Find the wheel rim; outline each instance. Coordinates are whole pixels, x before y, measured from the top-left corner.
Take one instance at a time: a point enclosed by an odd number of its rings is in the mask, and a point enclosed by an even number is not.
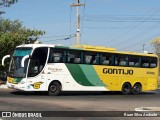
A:
[[[54,93],[57,89],[56,85],[51,85],[50,87],[50,91]]]
[[[124,84],[122,92],[124,93],[122,94],[129,95],[131,92],[131,88],[130,84]]]
[[[129,93],[130,91],[130,87],[127,85],[124,86],[124,91],[125,93]]]
[[[139,93],[140,91],[140,86],[139,85],[135,85],[134,88],[133,88],[135,93]]]

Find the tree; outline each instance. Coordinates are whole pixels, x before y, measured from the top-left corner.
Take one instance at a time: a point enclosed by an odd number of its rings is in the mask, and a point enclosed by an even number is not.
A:
[[[157,55],[160,54],[160,37],[156,38],[151,41],[152,46],[153,45],[155,52]]]
[[[9,7],[13,4],[19,1],[17,0],[0,0],[0,6],[7,7]]]
[[[0,0],[0,8],[5,7],[9,7],[13,4],[19,1],[17,0]],[[0,15],[6,13],[4,11],[0,11]]]
[[[33,30],[25,28],[19,20],[16,20],[12,21],[8,19],[2,19],[1,17],[0,22],[0,59],[2,59],[3,56],[9,54],[11,54],[13,50],[14,50],[16,46],[22,44],[26,44],[33,43],[39,39],[37,38],[41,35],[44,35],[45,33],[44,31],[38,30]],[[0,61],[1,63],[1,60]]]
[[[159,58],[160,58],[160,37],[156,38],[151,41],[152,46],[153,45],[155,52]],[[160,59],[159,60],[160,63]],[[159,66],[160,66],[160,65],[159,64]],[[159,70],[160,72],[160,69]]]

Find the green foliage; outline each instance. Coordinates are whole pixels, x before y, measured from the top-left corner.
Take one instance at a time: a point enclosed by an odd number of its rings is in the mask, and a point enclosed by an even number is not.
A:
[[[13,4],[19,1],[17,0],[0,0],[0,6],[9,7]]]
[[[151,41],[151,43],[153,46],[156,54],[160,54],[160,38],[159,37],[154,39]]]
[[[2,19],[1,17],[0,22],[0,59],[2,59],[3,56],[9,54],[11,54],[13,50],[14,50],[17,45],[24,44],[31,44],[35,42],[36,40],[37,42],[37,40],[40,35],[44,35],[46,33],[44,32],[45,31],[35,30],[28,29],[23,26],[22,27],[22,22],[21,22],[18,20],[10,21],[12,20],[6,19]],[[2,67],[1,65],[0,70]],[[0,61],[1,63],[1,60]]]
[[[5,7],[10,7],[13,3],[14,5],[17,1],[18,3],[18,0],[0,0],[0,8]],[[4,11],[0,11],[0,15],[6,13]]]
[[[151,41],[151,45],[152,44],[155,51],[155,52],[159,58],[160,58],[160,37],[154,39]],[[160,59],[159,60],[160,63]],[[160,64],[159,67],[160,68]],[[160,71],[160,69],[158,70]]]

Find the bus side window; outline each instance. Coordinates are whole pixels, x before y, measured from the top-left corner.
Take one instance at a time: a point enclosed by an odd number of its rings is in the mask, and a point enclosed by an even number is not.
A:
[[[84,64],[98,64],[98,61],[97,57],[98,57],[96,53],[94,53],[84,52]]]
[[[123,58],[121,58],[119,64],[121,66],[126,66],[127,64],[126,60]]]
[[[103,60],[102,64],[105,65],[109,65],[109,60]]]
[[[85,62],[86,64],[90,64],[91,62],[92,56],[87,56],[86,54],[85,58]]]
[[[150,66],[152,68],[156,67],[156,64],[155,63],[151,63]]]
[[[106,53],[102,54],[102,55],[100,59],[101,60],[100,63],[102,65],[111,65],[112,63],[112,55],[107,53]]]
[[[134,62],[129,62],[129,66],[133,67],[134,66]]]
[[[53,53],[52,58],[53,62],[58,63],[62,61],[62,55],[58,53]]]
[[[70,55],[69,53],[68,57],[67,61],[68,59],[67,63],[73,63],[75,58],[75,56],[71,54]]]
[[[81,61],[81,59],[79,58],[75,58],[74,61],[74,63],[80,63]]]
[[[123,66],[127,66],[128,61],[128,57],[125,55],[115,55],[115,65]]]
[[[116,66],[119,65],[119,58],[116,54],[115,57],[114,65]]]
[[[62,62],[62,53],[53,53],[52,58],[52,59],[54,63],[58,63]]]
[[[149,57],[142,57],[141,62],[141,67],[146,68],[148,68],[150,65],[150,61]]]
[[[136,64],[135,62],[135,67],[140,67],[138,66],[140,65],[138,61]]]
[[[115,65],[118,65],[118,60],[115,60]]]
[[[140,63],[139,65],[139,57],[137,56],[129,56],[129,66],[132,67],[139,67]]]
[[[64,51],[60,49],[51,49],[50,52],[49,61],[47,62],[52,63],[63,63],[63,59]]]
[[[94,65],[100,64],[99,63],[99,54],[94,54],[93,53],[92,58],[90,63]]]
[[[80,51],[69,50],[68,52],[67,50],[67,63],[78,63],[76,64],[81,63],[81,55]]]
[[[149,63],[144,63],[143,62],[142,67],[149,67]]]
[[[154,68],[157,67],[157,58],[155,58],[151,57],[150,60],[150,68]]]

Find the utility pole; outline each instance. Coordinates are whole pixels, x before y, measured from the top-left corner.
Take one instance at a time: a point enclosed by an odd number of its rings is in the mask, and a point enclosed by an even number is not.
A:
[[[145,51],[145,47],[144,49],[145,44],[143,44],[143,52]]]
[[[76,7],[76,45],[79,45],[80,43],[80,21],[79,8],[81,6],[85,6],[85,4],[81,4],[80,1],[81,0],[75,0],[78,2],[76,4],[72,4],[69,6],[74,7]]]

